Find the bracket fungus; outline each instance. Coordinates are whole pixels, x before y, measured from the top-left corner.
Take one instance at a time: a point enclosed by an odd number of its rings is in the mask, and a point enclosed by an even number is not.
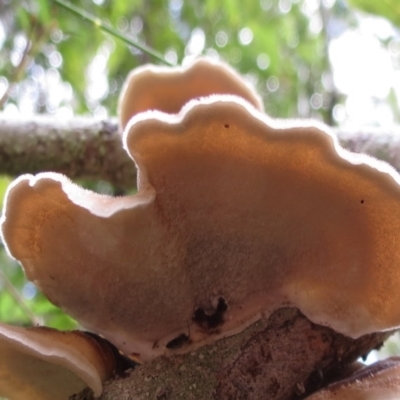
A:
[[[119,114],[120,126],[123,130],[131,118],[138,113],[150,110],[156,110],[173,114],[178,113],[184,105],[193,99],[218,94],[227,94],[236,95],[245,99],[258,109],[263,111],[263,104],[261,98],[253,88],[249,86],[237,72],[226,64],[206,58],[199,58],[192,63],[185,67],[166,67],[147,65],[134,69],[128,76],[120,95],[118,108]]]
[[[22,176],[12,183],[7,193],[2,221],[2,234],[9,253],[21,262],[29,279],[36,283],[51,301],[64,309],[88,329],[101,334],[123,351],[146,361],[163,354],[183,353],[226,336],[237,333],[281,307],[295,306],[312,321],[351,337],[400,327],[400,259],[399,244],[400,196],[399,175],[385,163],[341,149],[336,139],[325,127],[291,121],[284,122],[270,119],[243,99],[221,95],[191,101],[176,115],[153,111],[138,114],[130,120],[123,137],[124,145],[138,168],[138,194],[114,199],[82,189],[61,175],[50,173]]]
[[[61,332],[54,329],[42,327],[24,328],[0,324],[0,396],[15,400],[64,400],[87,386],[91,388],[97,397],[102,393],[102,382],[111,377],[117,368],[116,359],[116,349],[103,339],[80,331]]]

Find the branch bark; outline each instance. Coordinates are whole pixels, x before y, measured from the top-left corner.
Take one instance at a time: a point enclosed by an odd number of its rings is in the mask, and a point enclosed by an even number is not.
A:
[[[136,179],[136,171],[132,161],[122,147],[121,140],[116,120],[99,120],[81,117],[68,120],[59,120],[49,117],[40,116],[30,119],[13,119],[0,117],[0,174],[6,174],[15,176],[25,173],[36,173],[46,171],[51,171],[63,173],[72,179],[94,179],[107,181],[119,189],[130,189],[135,187]]]
[[[135,187],[136,179],[136,170],[132,161],[123,149],[116,119],[100,120],[87,117],[74,118],[70,120],[60,120],[50,117],[21,118],[13,119],[0,116],[0,173],[15,176],[25,173],[36,173],[44,171],[53,171],[62,173],[73,179],[83,179],[87,178],[107,181],[118,189],[128,190]],[[389,130],[368,129],[352,130],[335,129],[343,147],[356,152],[366,153],[389,163],[400,171],[400,127]]]
[[[344,367],[382,343],[392,333],[388,332],[366,335],[355,340],[339,334],[328,328],[313,324],[295,308],[284,308],[257,322],[239,334],[223,339],[189,354],[161,357],[135,368],[125,378],[116,378],[105,383],[103,393],[98,400],[176,400],[180,399],[197,400],[293,400],[303,398],[341,373]],[[95,400],[90,389],[69,398],[73,400]]]

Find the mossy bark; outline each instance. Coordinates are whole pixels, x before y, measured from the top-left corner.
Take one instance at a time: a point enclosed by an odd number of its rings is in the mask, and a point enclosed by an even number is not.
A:
[[[127,372],[125,377],[119,377],[105,383],[104,391],[99,400],[159,400],[163,399],[170,400],[181,399],[214,400],[291,400],[303,398],[322,386],[344,367],[372,349],[380,346],[391,333],[380,333],[367,335],[357,339],[352,339],[339,334],[328,328],[313,324],[295,308],[285,308],[277,311],[269,317],[257,322],[241,333],[218,341],[189,354],[158,358],[151,362],[139,366]],[[88,389],[70,398],[74,400],[94,400],[93,394]]]

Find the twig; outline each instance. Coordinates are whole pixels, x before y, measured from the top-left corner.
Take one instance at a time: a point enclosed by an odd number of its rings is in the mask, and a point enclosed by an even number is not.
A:
[[[4,272],[0,269],[0,279],[3,281],[6,288],[20,308],[26,314],[30,321],[33,326],[39,325],[43,325],[43,321],[34,314],[29,308],[24,301],[22,297],[7,277]]]
[[[106,24],[98,18],[97,18],[85,11],[66,2],[62,0],[54,0],[59,6],[63,7],[83,19],[92,23],[99,28],[112,35],[118,38],[128,44],[157,59],[163,63],[167,65],[173,66],[174,65],[165,59],[162,54],[151,48],[143,44],[141,44],[126,36],[116,29]]]
[[[11,92],[17,83],[21,81],[28,66],[30,62],[35,56],[41,47],[43,43],[46,39],[48,34],[52,28],[52,23],[47,27],[43,28],[38,22],[37,18],[31,17],[33,18],[33,22],[31,26],[30,32],[28,35],[26,44],[20,61],[13,71],[11,79],[9,84],[6,90],[0,99],[0,109],[5,105],[9,98]]]

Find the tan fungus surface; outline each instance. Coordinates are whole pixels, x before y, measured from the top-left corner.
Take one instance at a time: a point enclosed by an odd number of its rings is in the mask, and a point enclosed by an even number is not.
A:
[[[178,113],[188,101],[201,97],[217,94],[225,94],[236,95],[243,98],[255,107],[262,111],[263,107],[261,97],[244,80],[234,69],[224,63],[205,58],[200,58],[185,67],[170,67],[147,65],[136,68],[128,75],[120,96],[118,110],[121,129],[124,129],[131,117],[141,112],[151,110],[157,110],[168,113]]]
[[[71,395],[77,393],[88,385],[98,397],[102,391],[102,382],[111,377],[115,367],[112,351],[102,341],[98,341],[82,332],[77,331],[63,332],[54,329],[41,327],[27,328],[15,327],[0,323],[0,396],[13,400],[65,400]]]
[[[1,229],[9,252],[22,263],[27,274],[55,304],[59,305],[88,328],[101,334],[126,352],[136,354],[144,361],[165,353],[185,351],[241,330],[278,308],[287,305],[297,307],[312,321],[353,337],[376,331],[391,329],[400,325],[400,253],[397,246],[400,241],[400,191],[398,174],[386,164],[341,150],[335,138],[323,128],[294,121],[282,122],[271,120],[240,99],[227,96],[215,96],[186,105],[178,116],[149,111],[132,119],[124,134],[124,144],[138,166],[138,195],[114,199],[84,191],[59,174],[25,175],[16,180],[8,191]]]

